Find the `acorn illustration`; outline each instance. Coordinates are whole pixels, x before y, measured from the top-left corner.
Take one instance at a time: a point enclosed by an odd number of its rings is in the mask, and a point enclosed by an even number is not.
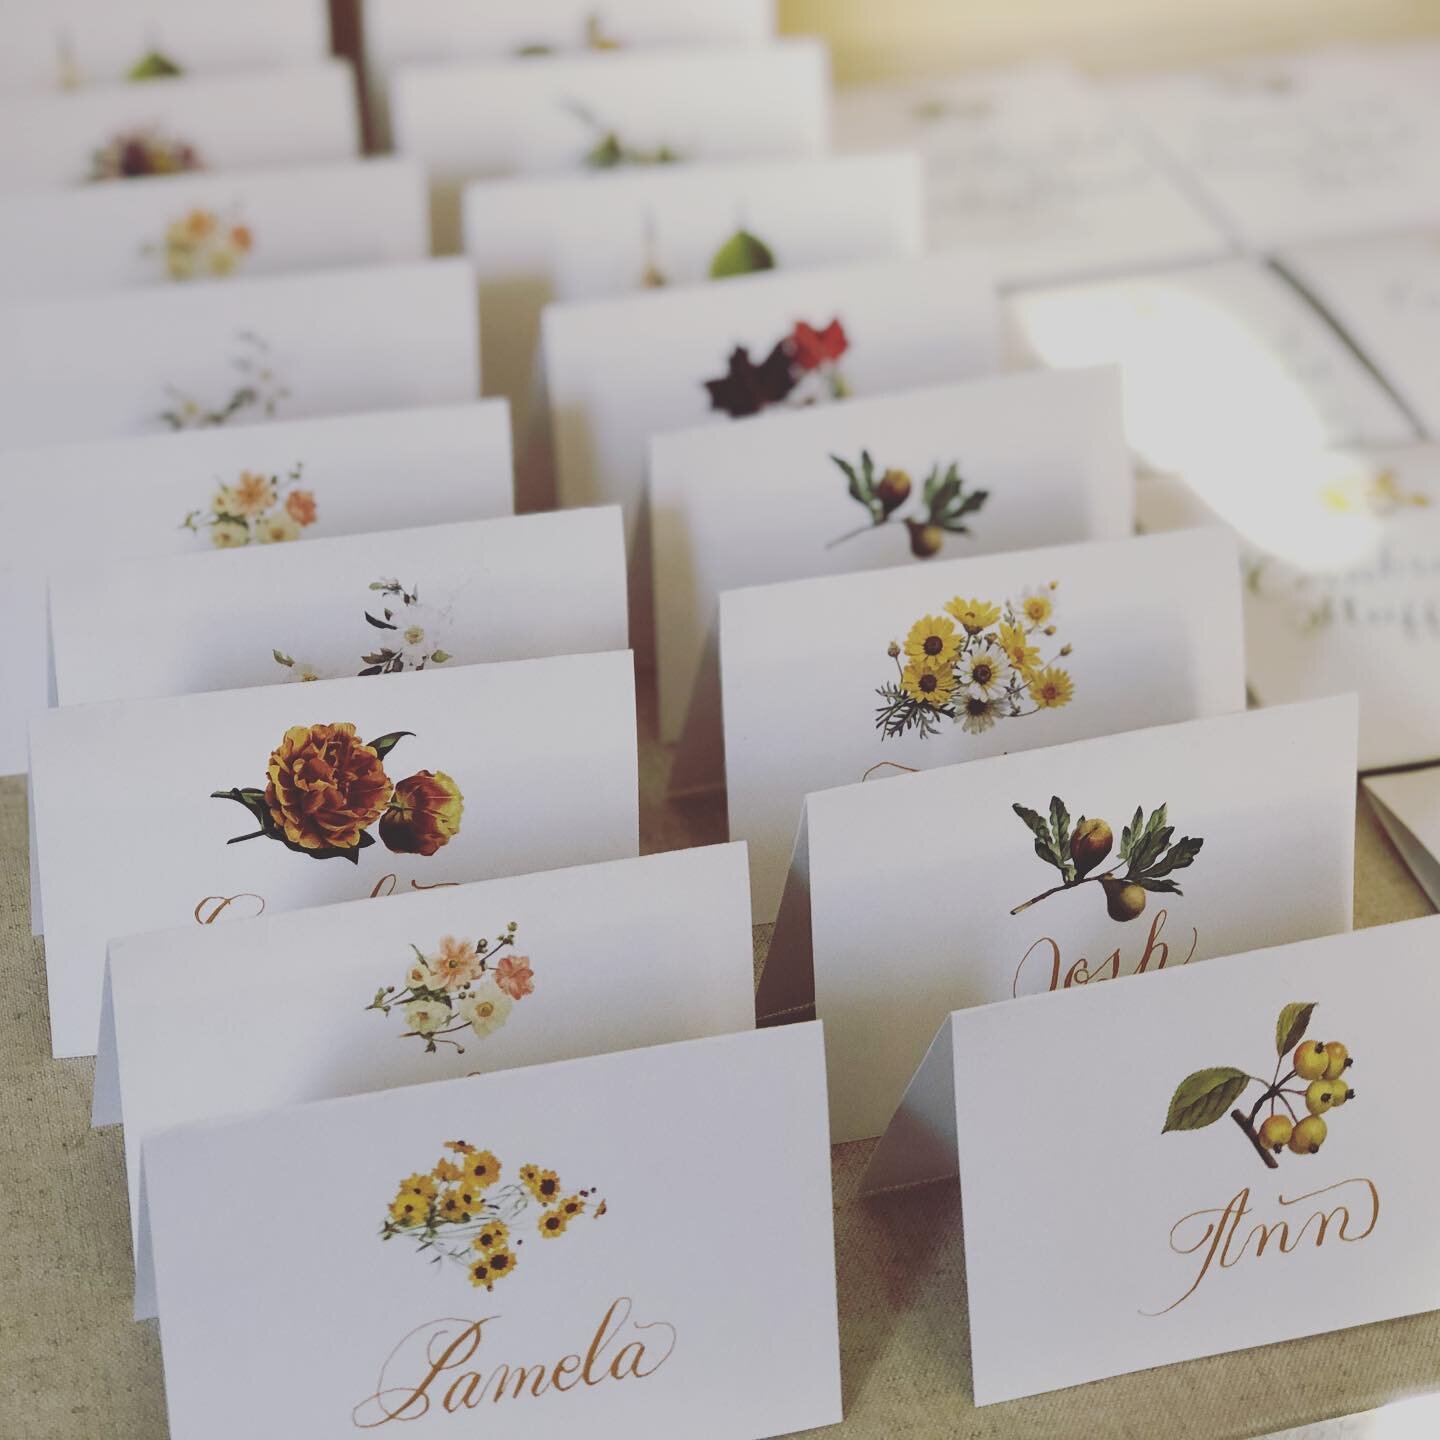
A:
[[[904,470],[886,469],[875,491],[887,516],[906,502],[911,492],[912,484],[910,477]]]
[[[905,522],[908,531],[912,553],[916,558],[930,558],[940,551],[944,540],[944,532],[938,525],[922,523],[908,518]]]
[[[1071,841],[1071,856],[1074,863],[1077,876],[1082,877],[1088,874],[1110,853],[1113,843],[1113,835],[1110,827],[1103,819],[1082,817],[1076,826]]]
[[[716,252],[710,264],[710,278],[718,279],[775,269],[776,262],[774,254],[764,242],[747,230],[740,228]]]
[[[1100,881],[1106,896],[1107,910],[1111,918],[1119,922],[1127,922],[1136,918],[1144,911],[1146,904],[1146,892],[1142,886],[1111,876],[1101,876]]]

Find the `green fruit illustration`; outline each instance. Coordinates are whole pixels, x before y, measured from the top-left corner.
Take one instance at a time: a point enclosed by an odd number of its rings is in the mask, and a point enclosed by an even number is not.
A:
[[[1306,1106],[1312,1116],[1321,1116],[1332,1107],[1336,1090],[1335,1083],[1322,1078],[1311,1082],[1306,1091],[1305,1098]]]
[[[1278,1152],[1284,1149],[1290,1141],[1294,1127],[1292,1122],[1287,1116],[1280,1114],[1272,1114],[1261,1125],[1258,1132],[1261,1143],[1268,1149]]]
[[[884,512],[887,516],[905,502],[911,493],[912,483],[909,475],[902,470],[886,469],[876,489],[876,494],[881,503]]]
[[[1097,818],[1082,818],[1075,828],[1071,844],[1071,854],[1077,876],[1083,877],[1096,867],[1110,853],[1113,843],[1113,834],[1107,822]]]
[[[1348,1101],[1355,1098],[1355,1092],[1344,1079],[1337,1081],[1326,1081],[1333,1086],[1334,1091],[1331,1101],[1331,1108],[1340,1108]]]
[[[930,558],[940,551],[944,541],[944,532],[939,526],[906,519],[912,553],[917,558]]]
[[[1295,1049],[1292,1059],[1293,1068],[1297,1077],[1308,1082],[1323,1078],[1329,1065],[1329,1056],[1324,1045],[1317,1041],[1307,1041],[1302,1043]]]
[[[181,68],[161,52],[152,50],[133,65],[127,74],[129,81],[141,81],[179,76],[182,72]]]
[[[1314,1154],[1318,1152],[1325,1140],[1328,1132],[1326,1123],[1320,1116],[1311,1114],[1301,1119],[1295,1126],[1288,1146],[1291,1152],[1298,1155]]]
[[[1324,1047],[1329,1057],[1325,1074],[1325,1078],[1331,1080],[1339,1079],[1344,1070],[1353,1062],[1349,1056],[1347,1048],[1343,1043],[1336,1041],[1326,1042]]]
[[[1138,917],[1146,908],[1146,892],[1140,885],[1109,876],[1101,877],[1101,884],[1106,896],[1107,910],[1111,918],[1119,922],[1128,922]]]
[[[709,273],[713,280],[774,269],[776,265],[775,256],[768,246],[756,236],[742,228],[736,231],[716,252],[711,262]]]

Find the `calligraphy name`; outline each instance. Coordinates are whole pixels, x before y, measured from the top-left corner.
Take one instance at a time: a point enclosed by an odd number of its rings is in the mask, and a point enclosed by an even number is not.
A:
[[[1083,956],[1065,968],[1059,943],[1049,937],[1042,937],[1033,943],[1021,958],[1012,983],[1012,997],[1021,994],[1021,981],[1027,970],[1043,969],[1048,965],[1049,973],[1046,988],[1050,991],[1098,981],[1119,978],[1122,973],[1141,974],[1150,968],[1163,969],[1171,961],[1171,946],[1161,937],[1169,912],[1162,907],[1155,915],[1140,957],[1131,970],[1125,971],[1120,946],[1095,966]],[[1188,951],[1178,965],[1188,964],[1195,953],[1198,943],[1198,930],[1193,927]]]

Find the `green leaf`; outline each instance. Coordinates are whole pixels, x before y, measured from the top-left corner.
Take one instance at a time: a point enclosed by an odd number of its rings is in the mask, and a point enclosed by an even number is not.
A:
[[[1182,837],[1174,846],[1153,863],[1144,868],[1144,878],[1156,878],[1169,874],[1173,871],[1189,867],[1200,850],[1203,846],[1203,838]],[[1171,833],[1167,828],[1166,835]]]
[[[1118,860],[1124,862],[1130,859],[1133,847],[1141,832],[1143,821],[1143,808],[1138,805],[1133,820],[1123,828]]]
[[[401,739],[414,736],[415,732],[401,731],[388,733],[370,742],[369,745],[380,759],[384,759],[395,747]],[[362,835],[362,845],[366,837]]]
[[[1035,836],[1035,852],[1041,860],[1059,870],[1063,880],[1071,878],[1067,871],[1067,860],[1065,852],[1057,848],[1056,841],[1046,820],[1035,811],[1016,803],[1011,807]]]
[[[429,658],[432,662],[438,664],[443,664],[449,661],[453,657],[447,652],[442,649],[436,649]]]
[[[1168,879],[1157,879],[1146,876],[1142,877],[1126,877],[1129,881],[1150,892],[1175,894],[1182,896],[1183,892],[1176,881]]]
[[[1181,1082],[1172,1096],[1162,1133],[1203,1128],[1221,1118],[1245,1088],[1250,1078],[1244,1071],[1231,1067],[1215,1067],[1195,1071]]]
[[[1277,1055],[1282,1057],[1294,1049],[1304,1037],[1317,1002],[1292,1002],[1282,1009],[1277,1020],[1275,1032]]]
[[[277,649],[272,649],[272,655],[276,662],[286,667],[293,667],[295,662],[292,657],[287,656]]]
[[[1051,829],[1055,839],[1057,851],[1064,859],[1069,860],[1071,852],[1070,816],[1064,802],[1057,796],[1052,796],[1049,813]]]

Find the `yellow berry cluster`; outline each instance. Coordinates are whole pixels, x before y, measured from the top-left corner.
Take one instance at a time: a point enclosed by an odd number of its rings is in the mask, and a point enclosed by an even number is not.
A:
[[[1308,1083],[1302,1096],[1308,1113],[1298,1120],[1284,1114],[1273,1113],[1258,1127],[1261,1144],[1277,1153],[1287,1148],[1296,1155],[1317,1154],[1329,1132],[1324,1116],[1356,1097],[1347,1074],[1353,1060],[1342,1042],[1302,1041],[1292,1055],[1293,1076]]]

